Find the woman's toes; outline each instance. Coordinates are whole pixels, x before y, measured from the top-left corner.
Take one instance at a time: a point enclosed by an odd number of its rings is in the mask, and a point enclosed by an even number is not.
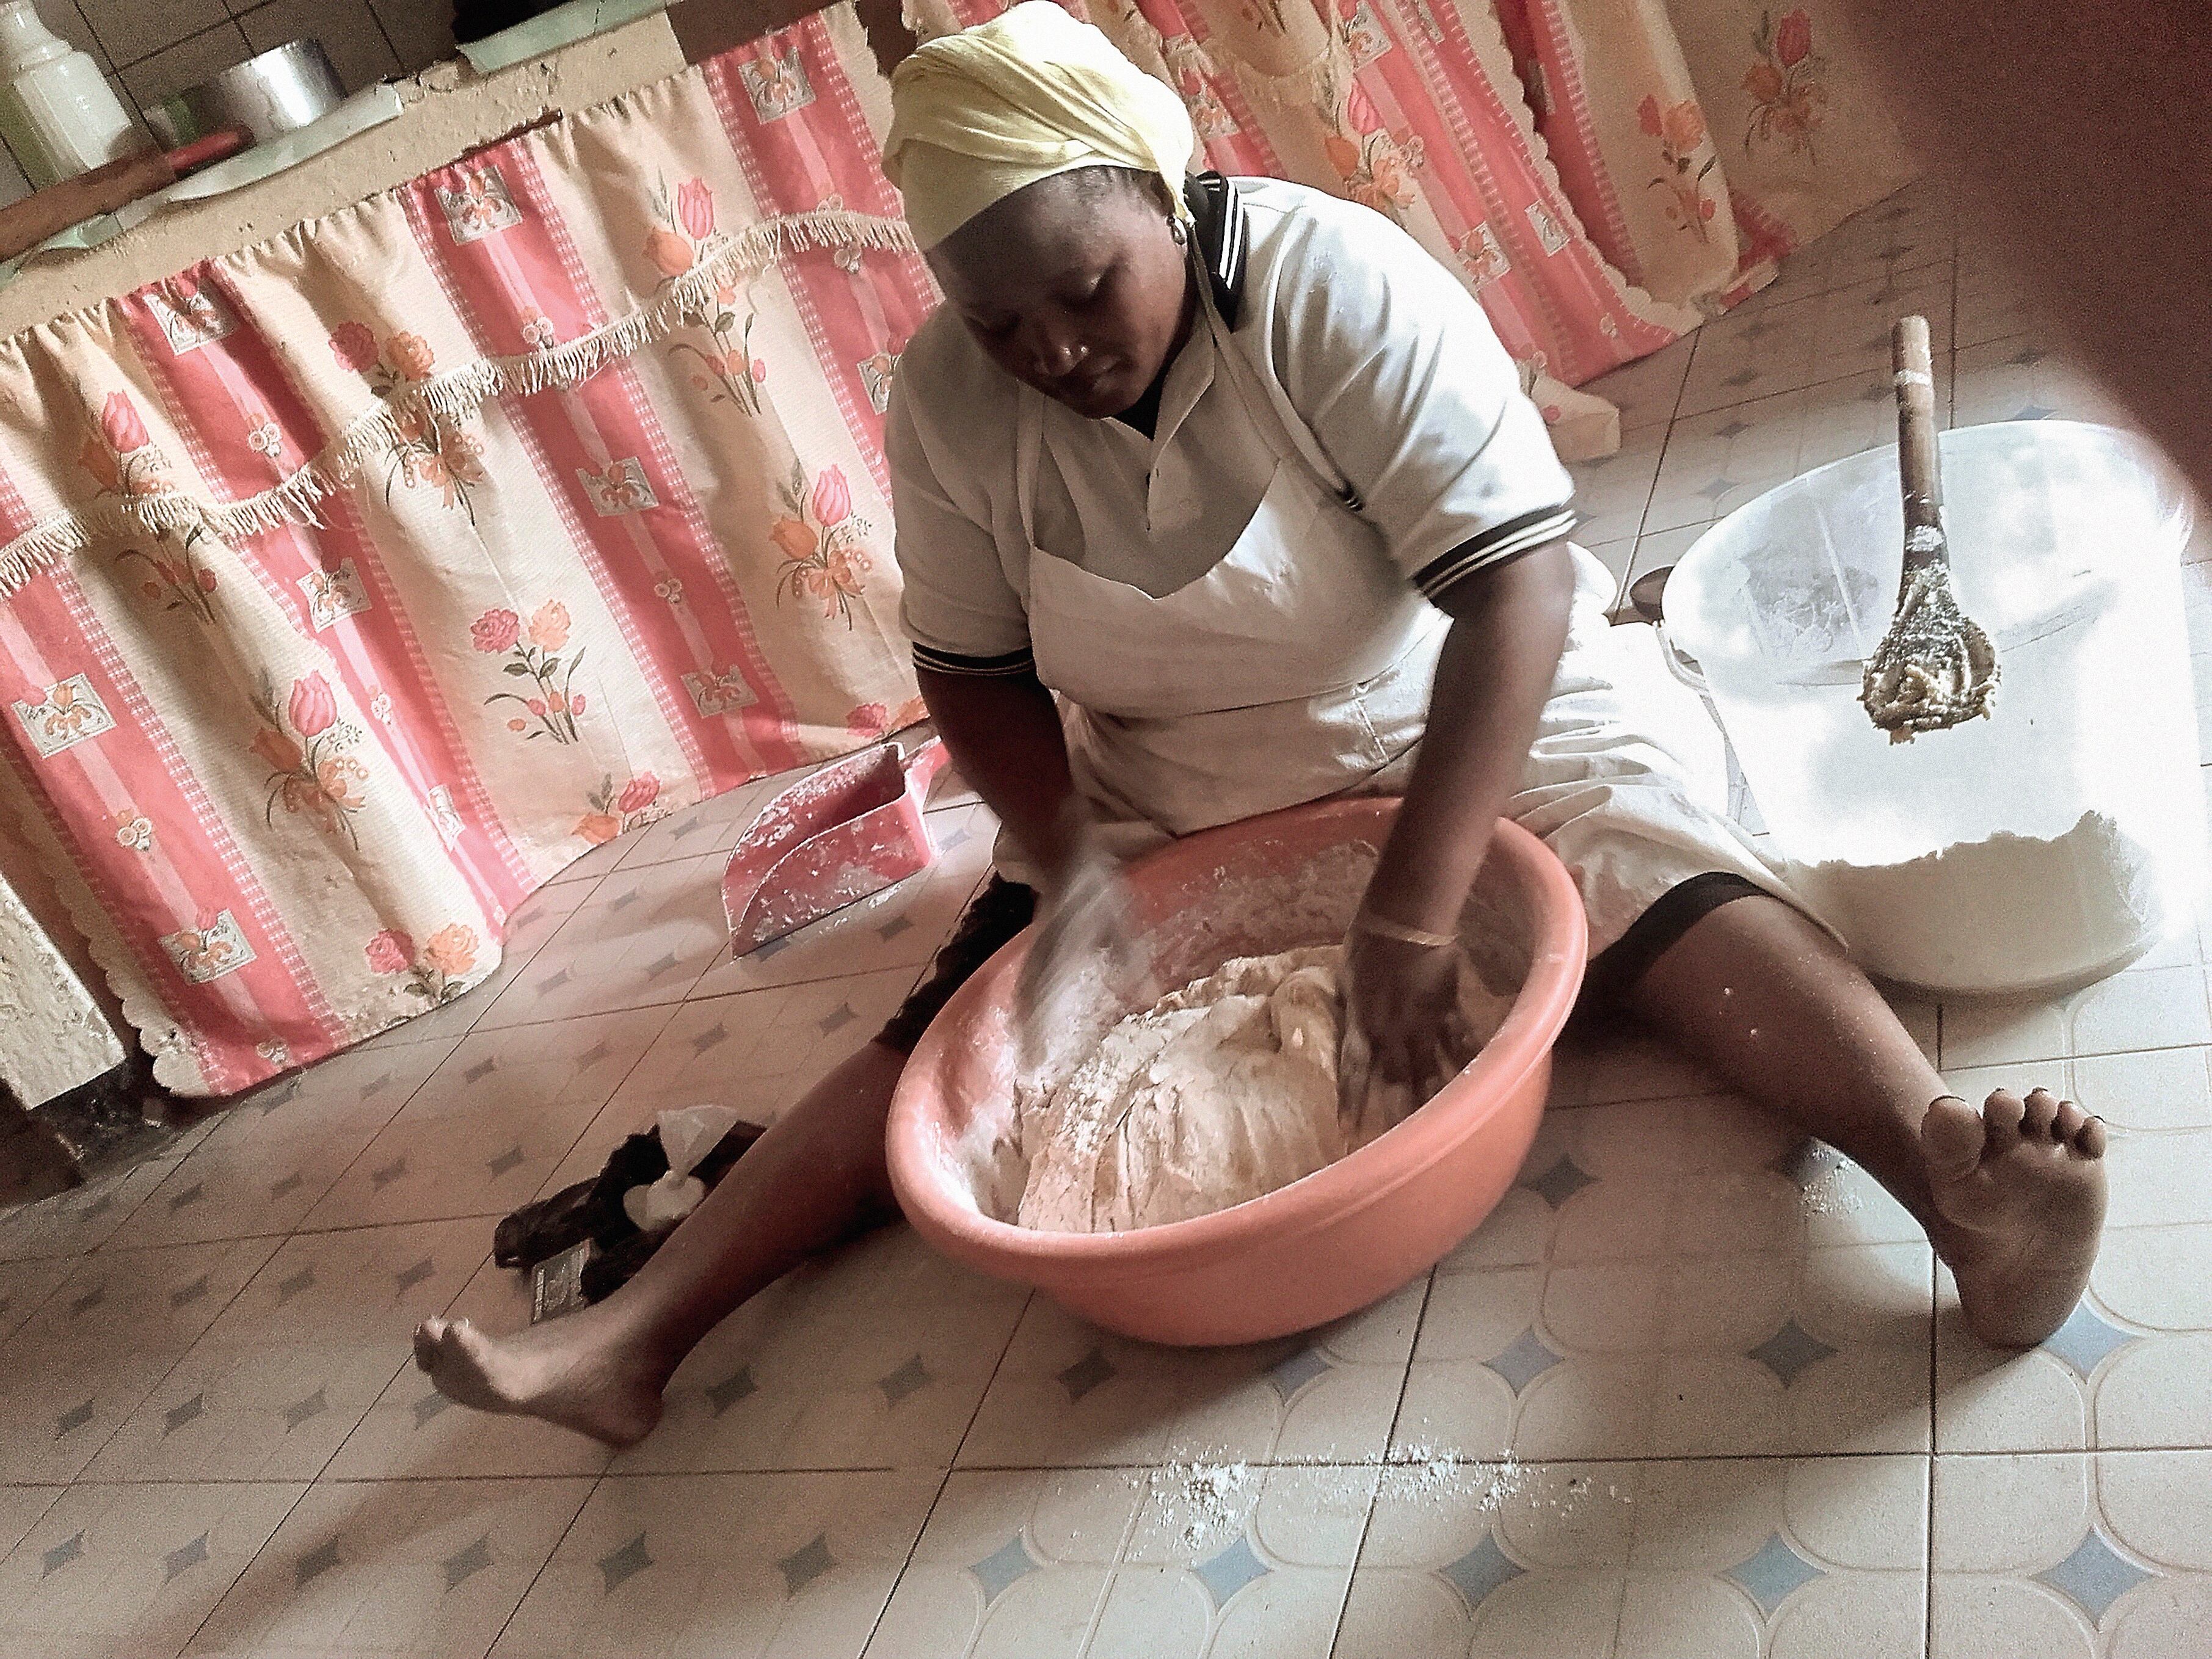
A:
[[[427,1372],[430,1370],[445,1334],[446,1323],[442,1318],[434,1316],[421,1321],[415,1330],[413,1342],[415,1359],[418,1368]]]
[[[2093,1160],[2101,1158],[2106,1153],[2108,1138],[2106,1124],[2100,1117],[2090,1116],[2071,1141],[2075,1150],[2083,1158]]]
[[[1991,1092],[1985,1101],[1982,1114],[1985,1128],[1988,1154],[2000,1156],[2018,1140],[2027,1109],[2021,1098],[2009,1091],[2001,1089]]]
[[[1932,1176],[1940,1180],[1960,1180],[1972,1173],[1981,1161],[1986,1142],[1984,1117],[1961,1098],[1946,1096],[1932,1103],[1922,1121],[1919,1133],[1924,1156]]]
[[[2028,1139],[2049,1142],[2053,1139],[2053,1129],[2061,1103],[2048,1089],[2038,1087],[2029,1092],[2023,1102],[2022,1135]]]
[[[2088,1115],[2077,1103],[2069,1100],[2062,1100],[2058,1104],[2051,1129],[2052,1139],[2061,1146],[2069,1146],[2074,1142],[2088,1120]]]

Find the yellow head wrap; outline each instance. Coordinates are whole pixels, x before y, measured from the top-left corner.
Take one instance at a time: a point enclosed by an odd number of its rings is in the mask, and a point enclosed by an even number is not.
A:
[[[1195,144],[1190,120],[1177,94],[1132,64],[1097,27],[1077,21],[1052,0],[1027,0],[986,23],[928,42],[905,60],[892,75],[893,116],[884,148],[884,171],[902,193],[908,220],[921,246],[932,247],[977,214],[1030,183],[1075,169],[1107,163],[1162,176],[1181,213],[1182,181]]]

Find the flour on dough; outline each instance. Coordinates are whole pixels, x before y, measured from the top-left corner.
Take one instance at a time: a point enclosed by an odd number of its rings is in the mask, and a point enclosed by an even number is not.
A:
[[[1049,1092],[1021,1102],[1021,1135],[1029,1168],[1016,1218],[1021,1225],[1054,1231],[1114,1232],[1194,1218],[1256,1197],[1316,1171],[1376,1138],[1419,1104],[1407,1090],[1377,1085],[1351,1122],[1339,1111],[1337,1059],[1344,1024],[1340,945],[1228,961],[1221,969],[1113,1026],[1095,1052]],[[1486,1042],[1500,1025],[1511,999],[1486,993],[1474,973],[1462,974],[1462,1006],[1474,1033]]]

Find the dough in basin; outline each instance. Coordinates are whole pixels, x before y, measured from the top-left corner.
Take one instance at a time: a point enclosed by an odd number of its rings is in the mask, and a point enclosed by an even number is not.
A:
[[[1318,1170],[1376,1138],[1419,1104],[1406,1089],[1376,1085],[1351,1121],[1339,1111],[1337,1060],[1344,1019],[1340,945],[1237,959],[1114,1026],[1091,1055],[1048,1092],[1023,1100],[1021,1131],[1029,1168],[1016,1219],[1024,1226],[1055,1231],[1114,1232],[1198,1217],[1254,1198]],[[1486,993],[1472,970],[1462,973],[1462,1006],[1476,1035],[1486,1042],[1502,1022],[1511,999]]]

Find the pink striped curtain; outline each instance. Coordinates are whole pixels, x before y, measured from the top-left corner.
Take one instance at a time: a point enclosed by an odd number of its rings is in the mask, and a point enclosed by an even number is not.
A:
[[[1663,346],[1772,279],[1778,258],[1907,181],[1912,168],[1838,25],[1818,4],[1787,10],[1743,0],[1062,0],[1183,95],[1214,167],[1288,178],[1365,203],[1400,222],[1478,295],[1570,459],[1608,453],[1619,441],[1610,406],[1571,388]],[[981,20],[1004,9],[1002,0],[915,0],[925,36]]]

